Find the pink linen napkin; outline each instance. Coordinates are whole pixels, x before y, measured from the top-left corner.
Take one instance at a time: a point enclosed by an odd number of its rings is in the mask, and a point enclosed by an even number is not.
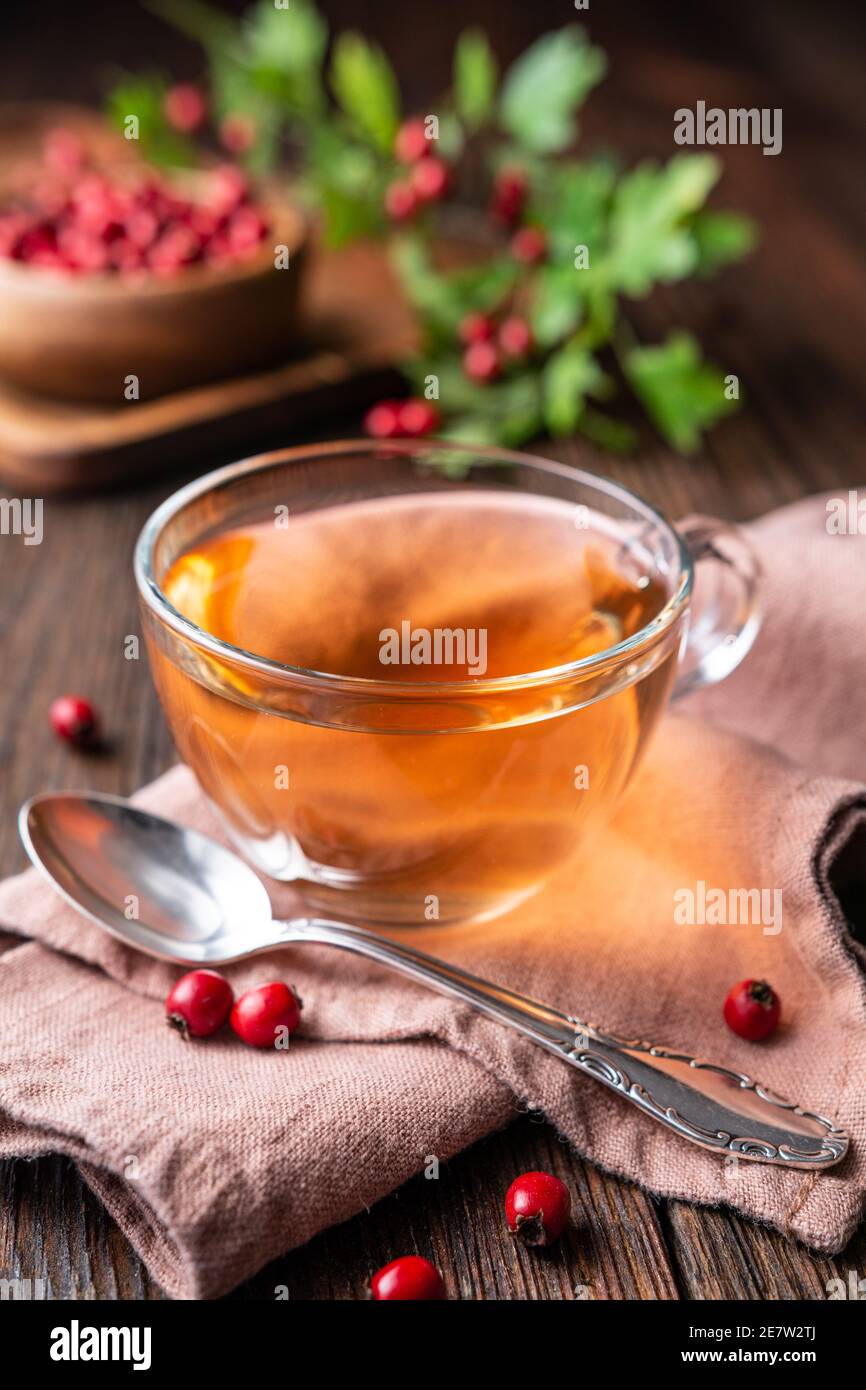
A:
[[[722,687],[696,695],[666,719],[612,825],[587,861],[566,869],[532,901],[492,925],[425,930],[412,938],[425,948],[617,1031],[672,1044],[742,1070],[843,1123],[853,1138],[845,1163],[823,1174],[786,1172],[744,1162],[732,1165],[679,1140],[617,1097],[488,1019],[343,954],[308,946],[229,969],[236,988],[273,976],[294,981],[305,1002],[303,1033],[286,1053],[253,1053],[228,1034],[188,1047],[162,1025],[162,998],[178,972],[127,950],[70,912],[31,871],[0,885],[0,925],[33,940],[0,955],[0,1155],[64,1152],[73,1157],[162,1285],[173,1297],[211,1297],[225,1292],[273,1258],[375,1201],[437,1156],[444,1160],[529,1105],[541,1109],[582,1154],[660,1194],[731,1207],[830,1253],[843,1247],[860,1217],[866,1195],[866,992],[862,970],[866,860],[865,538],[828,534],[824,499],[811,499],[775,513],[749,528],[764,558],[766,621],[752,657]],[[673,895],[700,882],[717,887],[761,887],[781,893],[782,927],[677,925]],[[745,976],[769,977],[783,998],[783,1023],[776,1037],[759,1047],[735,1038],[721,1022],[721,1002],[731,984]],[[178,767],[139,794],[142,805],[223,838],[187,769]],[[286,890],[273,888],[275,912],[287,912]]]

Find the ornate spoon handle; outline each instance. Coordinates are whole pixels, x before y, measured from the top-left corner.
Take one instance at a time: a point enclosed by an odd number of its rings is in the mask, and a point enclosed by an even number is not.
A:
[[[832,1166],[844,1157],[849,1144],[848,1135],[831,1121],[777,1095],[749,1077],[718,1065],[640,1040],[625,1040],[530,998],[501,987],[397,941],[382,938],[357,927],[323,919],[298,919],[278,924],[283,942],[315,942],[366,956],[430,988],[464,1002],[488,1016],[519,1031],[540,1046],[624,1096],[627,1100],[680,1136],[713,1151],[791,1168],[815,1169]]]

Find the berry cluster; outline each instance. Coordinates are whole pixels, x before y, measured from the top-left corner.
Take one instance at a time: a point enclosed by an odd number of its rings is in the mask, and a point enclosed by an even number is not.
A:
[[[25,195],[0,207],[0,256],[33,266],[71,273],[147,273],[162,276],[171,275],[196,262],[216,266],[245,259],[259,249],[270,228],[264,214],[252,201],[246,175],[234,166],[223,166],[211,172],[201,201],[192,201],[153,173],[121,181],[91,167],[79,138],[68,130],[52,132],[45,141],[43,162]]]
[[[384,400],[373,406],[367,413],[364,420],[365,431],[372,437],[380,439],[403,438],[420,438],[433,432],[439,424],[441,414],[435,404],[421,397],[412,397],[405,400]]]
[[[459,325],[459,335],[465,349],[462,361],[465,374],[473,381],[483,384],[495,380],[506,365],[522,361],[533,351],[532,335],[529,325],[523,317],[513,314],[507,316],[498,323],[488,314],[470,313],[465,316]]]
[[[165,1005],[167,1022],[186,1039],[209,1037],[221,1029],[227,1020],[238,1037],[248,1045],[259,1048],[274,1048],[281,1031],[287,1037],[299,1026],[302,1004],[295,992],[282,982],[267,983],[246,991],[236,1001],[229,982],[219,972],[201,969],[189,972],[178,980],[167,997]]]
[[[429,204],[440,201],[447,194],[451,181],[451,173],[447,164],[433,152],[433,140],[429,138],[424,120],[420,118],[411,118],[401,125],[395,138],[394,154],[405,169],[404,173],[389,184],[385,193],[385,211],[392,222],[405,222],[413,218],[420,209]]]
[[[531,329],[525,317],[501,305],[498,314],[467,312],[457,330],[463,350],[462,365],[465,376],[478,385],[490,384],[511,368],[516,369],[532,355],[534,347]],[[408,172],[388,185],[385,197],[386,210],[392,221],[401,222],[413,217],[423,205],[443,198],[451,185],[448,166],[431,152],[433,143],[421,117],[404,121],[396,136],[394,154]],[[489,208],[492,221],[509,234],[508,251],[514,262],[528,271],[544,261],[548,253],[547,238],[542,228],[524,221],[530,187],[524,170],[506,166],[498,171],[492,186]],[[442,414],[428,402],[414,397],[406,402],[388,400],[377,403],[365,416],[365,430],[375,438],[418,437],[437,429]]]

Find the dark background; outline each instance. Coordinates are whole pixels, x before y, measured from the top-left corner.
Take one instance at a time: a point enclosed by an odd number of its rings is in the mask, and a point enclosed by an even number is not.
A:
[[[864,56],[866,5],[814,0],[594,0],[586,13],[564,0],[468,0],[461,2],[323,0],[332,31],[353,27],[382,42],[398,69],[408,109],[427,110],[448,79],[454,37],[470,22],[487,28],[504,66],[538,33],[578,18],[610,56],[610,75],[590,99],[583,124],[584,148],[614,147],[628,160],[673,154],[673,112],[704,98],[708,105],[782,107],[784,148],[775,159],[752,147],[719,148],[726,174],[713,203],[751,213],[762,225],[762,244],[753,258],[710,282],[692,282],[658,292],[634,309],[638,330],[653,339],[679,324],[697,334],[708,356],[741,375],[745,408],[711,433],[701,454],[687,461],[651,440],[634,460],[601,459],[579,441],[539,442],[537,451],[610,473],[673,516],[696,510],[744,519],[811,492],[862,484],[866,363],[866,279],[862,257],[866,236]],[[451,1290],[462,1297],[568,1299],[585,1283],[597,1299],[825,1298],[827,1279],[866,1266],[866,1240],[862,1232],[836,1260],[817,1259],[787,1240],[728,1214],[654,1199],[581,1161],[538,1117],[524,1118],[443,1167],[440,1182],[414,1181],[375,1208],[273,1265],[236,1296],[272,1299],[274,1284],[287,1283],[293,1298],[361,1298],[371,1271],[397,1254],[417,1250],[439,1263]],[[0,873],[24,866],[14,824],[17,806],[36,790],[88,786],[127,795],[168,766],[175,756],[146,672],[120,656],[124,634],[138,630],[130,560],[136,533],[153,507],[183,479],[160,477],[107,495],[49,501],[44,546],[0,545]],[[119,67],[160,69],[188,79],[199,75],[197,50],[133,2],[75,5],[66,0],[6,2],[0,17],[0,99],[98,100]],[[55,1297],[160,1297],[139,1261],[67,1161],[0,1164],[0,1276],[49,1279]],[[575,1225],[554,1257],[527,1256],[501,1235],[500,1201],[513,1175],[531,1167],[551,1169],[568,1181],[575,1198]],[[52,697],[70,687],[92,695],[111,733],[111,751],[99,760],[75,758],[53,738],[44,713]],[[335,418],[315,435],[358,432],[358,417]],[[310,430],[279,442],[303,443]],[[198,473],[218,460],[198,459]]]

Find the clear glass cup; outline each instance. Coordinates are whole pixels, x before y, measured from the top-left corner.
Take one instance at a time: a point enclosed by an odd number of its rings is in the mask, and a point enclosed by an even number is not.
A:
[[[530,896],[606,822],[672,695],[722,679],[744,658],[759,627],[757,560],[741,533],[723,522],[698,517],[675,526],[626,488],[572,467],[512,452],[436,442],[400,441],[386,444],[348,442],[275,452],[223,468],[179,490],[152,514],[136,545],[135,568],[153,677],[175,742],[239,849],[267,876],[297,884],[310,908],[368,923],[406,926],[493,917]],[[175,563],[228,534],[262,535],[278,519],[288,529],[283,604],[266,582],[273,624],[291,629],[295,586],[303,596],[303,620],[323,651],[346,612],[359,632],[382,635],[385,613],[377,610],[378,537],[396,582],[422,607],[432,590],[495,592],[490,637],[494,651],[499,625],[515,655],[538,634],[551,633],[551,658],[528,669],[474,668],[472,674],[381,666],[371,675],[282,663],[208,631],[207,604],[194,616],[171,603],[161,587]],[[317,535],[323,522],[341,529],[334,574],[304,571],[298,539]],[[560,611],[565,625],[587,573],[591,581],[579,636],[556,630]],[[702,562],[699,595],[693,596],[695,562]],[[575,565],[574,593],[559,582]],[[549,530],[534,552],[539,516]]]

